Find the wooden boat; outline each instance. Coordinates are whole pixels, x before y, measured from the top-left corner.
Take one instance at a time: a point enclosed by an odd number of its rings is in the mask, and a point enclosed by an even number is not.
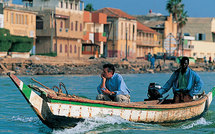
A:
[[[92,118],[96,116],[102,115],[119,116],[124,119],[134,122],[157,123],[169,123],[178,122],[186,120],[200,117],[209,107],[215,94],[215,86],[207,95],[205,94],[199,95],[196,99],[191,102],[181,103],[175,104],[171,104],[171,99],[164,100],[161,104],[159,100],[151,101],[136,102],[124,103],[120,103],[108,101],[91,100],[89,99],[83,98],[73,95],[64,94],[59,92],[58,93],[48,87],[44,88],[39,87],[35,86],[27,86],[19,79],[13,74],[9,74],[9,76],[18,88],[24,97],[30,105],[42,122],[46,125],[51,128],[57,128],[74,127],[78,122],[82,121],[87,118]]]

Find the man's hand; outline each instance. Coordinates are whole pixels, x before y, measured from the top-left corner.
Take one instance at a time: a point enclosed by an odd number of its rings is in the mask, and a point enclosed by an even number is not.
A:
[[[104,77],[104,73],[102,73],[101,76],[102,80],[102,84],[101,84],[100,88],[105,88],[106,78]]]
[[[104,73],[101,73],[101,78],[106,80],[105,76],[104,78]]]
[[[109,91],[106,87],[104,91],[103,89],[101,90],[103,94],[108,95],[114,95],[116,93],[114,92]]]

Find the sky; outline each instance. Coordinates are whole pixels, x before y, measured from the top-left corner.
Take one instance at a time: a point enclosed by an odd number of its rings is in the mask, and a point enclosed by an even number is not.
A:
[[[105,7],[109,7],[121,9],[123,11],[131,15],[147,15],[150,9],[155,13],[160,13],[163,15],[169,15],[165,8],[166,8],[166,4],[168,0],[81,0],[85,3],[85,7],[88,3],[91,3],[92,4],[94,9],[100,9]],[[185,11],[187,11],[188,16],[191,17],[215,17],[215,0],[182,0],[182,2],[185,6]],[[13,4],[14,3],[19,3],[22,1],[20,0],[14,0]]]

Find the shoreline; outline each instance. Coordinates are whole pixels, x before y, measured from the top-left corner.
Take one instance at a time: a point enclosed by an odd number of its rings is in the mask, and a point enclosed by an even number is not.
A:
[[[143,59],[140,59],[124,61],[117,59],[111,58],[103,59],[105,58],[87,59],[66,59],[53,57],[41,56],[30,56],[32,57],[26,59],[22,58],[0,58],[0,75],[6,75],[8,71],[9,72],[13,73],[16,75],[24,75],[22,76],[31,75],[29,76],[36,75],[91,75],[97,75],[101,74],[103,64],[109,63],[114,64],[117,73],[124,74],[133,74],[156,73],[170,73],[176,70],[179,66],[175,61],[166,60],[165,65],[163,61],[164,60],[158,60],[158,58],[155,62],[155,66],[156,68],[159,64],[158,68],[154,69],[150,69],[150,62],[147,61]],[[191,69],[192,69],[197,72],[214,72],[215,70],[215,65],[211,64],[197,63],[199,64],[193,64],[189,65]]]

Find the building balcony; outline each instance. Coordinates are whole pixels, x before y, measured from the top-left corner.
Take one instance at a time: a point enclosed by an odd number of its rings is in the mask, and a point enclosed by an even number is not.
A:
[[[160,46],[159,41],[149,40],[137,40],[136,43],[137,45],[142,46],[156,47]]]
[[[95,41],[102,42],[106,42],[107,40],[106,36],[105,38],[105,33],[95,33]]]

